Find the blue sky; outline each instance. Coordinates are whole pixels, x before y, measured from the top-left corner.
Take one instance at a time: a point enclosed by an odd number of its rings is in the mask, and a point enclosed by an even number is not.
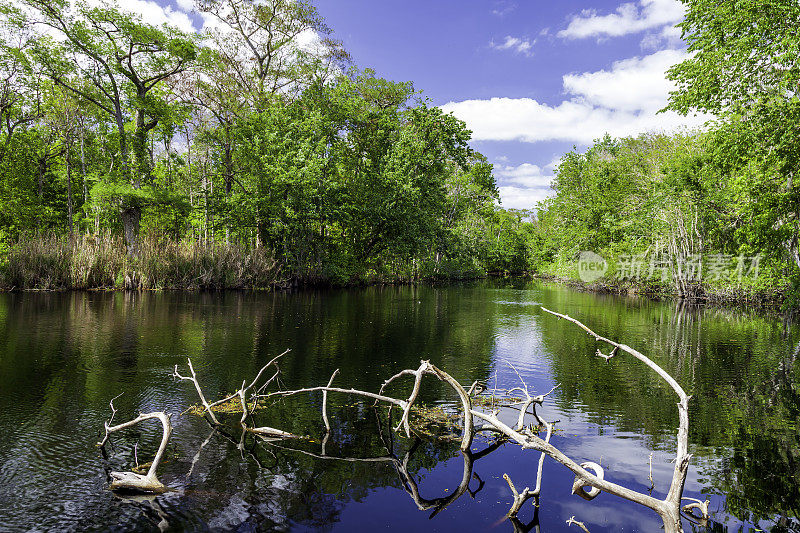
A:
[[[664,79],[664,70],[687,56],[675,24],[682,19],[683,5],[677,0],[588,1],[580,0],[315,0],[320,11],[360,68],[373,68],[379,76],[396,81],[410,81],[434,104],[464,120],[473,132],[473,147],[487,156],[494,165],[503,205],[510,208],[533,208],[538,201],[553,193],[549,186],[559,157],[576,146],[581,150],[608,131],[613,136],[635,135],[649,131],[673,131],[700,126],[708,117],[681,117],[673,113],[656,114],[666,103],[670,84]],[[204,20],[192,10],[192,0],[127,0],[121,5],[144,15],[145,20],[155,23],[168,21],[185,29],[200,29]]]
[[[402,1],[320,0],[318,7],[359,66],[374,68],[381,77],[412,82],[433,103],[465,120],[474,133],[473,146],[488,157],[494,165],[504,207],[529,208],[549,194],[554,162],[574,146],[582,149],[606,132],[616,135],[633,135],[647,131],[668,131],[701,125],[705,118],[655,113],[665,105],[670,86],[663,77],[664,69],[685,57],[685,48],[674,25],[682,18],[683,6],[675,0],[605,1],[482,0],[408,0]]]

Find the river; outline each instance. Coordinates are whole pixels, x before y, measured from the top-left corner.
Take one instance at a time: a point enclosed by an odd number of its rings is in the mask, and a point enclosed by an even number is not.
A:
[[[320,394],[309,393],[273,403],[255,413],[256,422],[305,436],[298,440],[264,443],[248,435],[241,447],[237,415],[220,415],[223,431],[216,431],[202,418],[184,411],[199,400],[191,384],[171,378],[174,365],[187,375],[186,358],[190,356],[207,396],[214,399],[236,389],[274,355],[292,349],[280,362],[282,388],[324,385],[338,367],[337,385],[376,392],[385,378],[428,359],[466,385],[478,379],[492,387],[509,388],[520,384],[513,365],[534,393],[559,385],[539,412],[557,424],[552,443],[576,460],[601,462],[607,479],[648,494],[652,452],[653,496],[663,497],[671,479],[678,419],[675,394],[642,364],[621,354],[608,362],[592,355],[599,346],[577,326],[541,312],[541,306],[573,316],[600,334],[639,349],[673,375],[690,395],[690,466],[684,496],[710,500],[709,531],[800,530],[800,454],[798,374],[799,327],[772,314],[579,292],[559,285],[512,279],[453,284],[294,292],[150,293],[98,292],[0,294],[0,531],[214,530],[257,531],[514,531],[505,517],[512,495],[502,476],[507,472],[519,487],[534,486],[539,453],[504,443],[475,460],[470,490],[440,511],[428,501],[448,497],[460,484],[464,464],[451,421],[426,429],[451,438],[410,438],[385,430],[387,409],[373,409],[371,402],[331,393],[329,412],[333,430],[321,458]],[[604,493],[590,503],[570,494],[573,474],[549,458],[545,461],[539,509],[529,501],[518,515],[522,524],[543,531],[579,531],[565,522],[573,516],[591,531],[658,531],[662,522],[653,511]],[[109,470],[126,470],[150,460],[162,434],[157,422],[114,435],[106,458],[95,445],[110,414],[109,400],[122,393],[115,401],[117,423],[159,409],[171,414],[174,431],[158,476],[172,491],[149,500],[116,495],[107,489]],[[430,377],[423,382],[422,402],[450,414],[457,404],[454,394]],[[483,436],[472,445],[478,455],[493,444]],[[420,495],[416,500],[398,465],[403,465]],[[410,382],[390,389],[397,398],[408,396]],[[391,452],[397,461],[357,459],[386,457]],[[701,529],[685,519],[685,530]]]

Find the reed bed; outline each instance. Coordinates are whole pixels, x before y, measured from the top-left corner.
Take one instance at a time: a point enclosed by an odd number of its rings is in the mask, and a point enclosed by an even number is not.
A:
[[[0,287],[7,289],[40,290],[95,289],[218,289],[269,288],[279,283],[280,266],[269,251],[262,248],[247,250],[240,246],[217,243],[205,245],[194,242],[178,242],[156,237],[143,237],[137,257],[127,257],[122,239],[108,235],[83,235],[73,238],[51,235],[38,235],[23,239],[10,246],[6,255],[0,259]]]

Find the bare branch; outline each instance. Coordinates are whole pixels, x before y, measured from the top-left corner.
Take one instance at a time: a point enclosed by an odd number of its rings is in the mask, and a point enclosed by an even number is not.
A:
[[[270,366],[276,363],[280,358],[289,353],[292,349],[287,349],[282,353],[275,357],[263,366],[259,371],[256,376],[253,380],[244,390],[245,392],[255,386],[255,385],[265,370]]]
[[[131,472],[111,472],[110,475],[113,480],[109,488],[113,490],[124,489],[142,492],[162,493],[170,490],[156,478],[156,470],[163,457],[168,442],[171,435],[172,429],[169,416],[163,412],[154,412],[145,414],[141,414],[133,420],[110,427],[109,422],[104,423],[106,434],[104,439],[97,445],[103,447],[107,441],[109,434],[135,425],[142,421],[150,419],[157,419],[161,422],[163,430],[162,441],[146,475],[142,475]]]
[[[583,522],[582,522],[575,520],[574,514],[571,518],[566,521],[567,526],[575,525],[582,529],[585,533],[590,533],[588,529]]]
[[[576,476],[572,488],[572,493],[578,495],[585,500],[590,501],[600,494],[600,489],[588,483],[579,476]],[[581,467],[591,469],[598,480],[604,480],[604,470],[599,464],[592,462],[581,463]],[[585,487],[590,487],[590,490],[586,491]]]
[[[607,362],[616,355],[617,352],[619,348],[616,345],[608,355],[603,354],[598,348],[595,355],[602,358]]]
[[[191,373],[191,377],[181,375],[176,364],[172,374],[174,378],[182,380],[191,381],[194,385],[205,411],[207,412],[215,425],[220,425],[213,411],[213,407],[229,401],[241,395],[244,395],[257,384],[263,373],[266,369],[273,365],[277,368],[276,373],[265,382],[259,390],[263,390],[268,385],[279,375],[280,370],[277,366],[277,361],[292,350],[288,349],[283,352],[266,363],[259,371],[249,385],[245,386],[245,382],[242,383],[242,388],[231,394],[219,400],[209,403],[206,399],[199,383],[190,358],[187,358],[189,369]],[[246,406],[243,400],[243,407],[246,411]]]
[[[636,350],[626,345],[620,344],[599,335],[590,329],[581,322],[566,315],[554,312],[542,307],[542,310],[548,313],[571,322],[577,325],[583,329],[597,341],[605,342],[628,353],[644,363],[653,370],[672,387],[681,400],[690,398],[689,397],[675,379],[654,362]]]
[[[219,425],[218,421],[206,399],[199,384],[190,358],[187,358],[189,369],[191,373],[191,377],[183,376],[178,372],[178,368],[176,363],[173,372],[173,377],[182,380],[187,380],[193,383],[201,401],[205,409],[208,413],[214,424]]]
[[[354,389],[346,389],[335,387],[318,386],[299,389],[282,391],[276,391],[269,393],[257,395],[260,398],[269,398],[278,396],[280,397],[289,396],[305,392],[323,391],[332,392],[336,392],[363,396],[390,403],[405,408],[408,402],[382,395]]]
[[[517,516],[516,515],[524,503],[529,499],[537,495],[527,487],[521,492],[518,491],[508,475],[504,473],[503,477],[509,486],[513,495],[513,500],[512,505],[507,514],[507,517]]]
[[[618,343],[597,334],[581,322],[566,315],[554,312],[542,307],[543,311],[576,324],[599,342],[602,341],[631,355],[652,369],[663,379],[667,382],[679,398],[678,406],[679,418],[679,425],[677,437],[677,447],[674,471],[672,481],[667,496],[664,501],[668,507],[671,520],[677,521],[677,528],[680,529],[679,507],[691,455],[688,451],[688,402],[690,398],[673,377],[654,362],[640,352],[626,345]]]
[[[415,376],[414,386],[406,404],[400,421],[394,431],[398,431],[401,425],[404,427],[407,438],[411,435],[409,420],[410,410],[419,393],[420,388],[423,375],[429,365],[429,361],[422,361],[420,366],[416,371],[412,372]]]
[[[396,374],[384,381],[379,391],[379,394],[382,394],[385,388],[393,381],[405,375],[416,375],[416,371],[407,369]]]
[[[710,502],[709,500],[702,501],[698,499],[687,497],[682,497],[681,500],[688,500],[694,503],[686,504],[682,509],[683,511],[696,517],[692,511],[692,509],[697,509],[700,511],[702,519],[708,519],[709,517],[708,509]]]
[[[323,391],[322,412],[322,416],[326,429],[326,439],[331,430],[330,423],[328,419],[327,412],[327,396],[328,390]],[[331,387],[334,379],[338,373],[340,369],[336,369],[333,373],[326,387]],[[324,447],[323,445],[323,451]],[[324,455],[324,450],[323,454]]]

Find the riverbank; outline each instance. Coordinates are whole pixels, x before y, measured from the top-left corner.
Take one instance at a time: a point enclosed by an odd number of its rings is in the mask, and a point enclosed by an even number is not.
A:
[[[588,282],[572,277],[547,273],[531,273],[533,278],[565,285],[577,290],[591,292],[635,296],[642,296],[657,300],[664,299],[678,299],[694,303],[704,303],[742,307],[779,308],[783,310],[797,307],[798,303],[792,299],[790,285],[757,288],[745,285],[723,284],[714,285],[702,282],[692,284],[686,294],[680,294],[673,285],[645,280],[620,280],[613,277],[604,277],[592,282]]]
[[[385,284],[404,284],[422,281],[444,281],[486,278],[486,272],[477,267],[461,268],[443,262],[438,265],[419,265],[414,262],[386,264],[381,267],[349,271],[338,266],[310,268],[297,271],[281,263],[265,248],[246,249],[236,244],[183,242],[151,238],[142,239],[138,256],[132,259],[126,255],[124,245],[119,237],[80,235],[73,239],[57,236],[41,236],[21,241],[5,250],[0,250],[0,290],[62,291],[67,290],[211,290],[242,289],[278,290],[302,287],[352,287]]]
[[[454,268],[443,262],[438,268],[422,265],[396,263],[344,275],[333,268],[334,275],[322,269],[291,272],[263,248],[246,250],[239,246],[220,243],[202,244],[195,242],[176,243],[170,240],[142,239],[139,256],[132,259],[127,256],[122,242],[117,236],[82,236],[72,239],[55,236],[42,236],[22,241],[4,251],[0,257],[0,290],[54,291],[77,290],[282,290],[306,287],[361,287],[375,285],[399,285],[421,282],[444,282],[513,275],[531,277],[564,285],[581,291],[642,296],[653,299],[680,299],[688,302],[788,310],[798,307],[788,282],[781,285],[772,280],[746,280],[745,284],[723,283],[696,283],[684,285],[685,294],[679,293],[673,284],[647,279],[620,279],[611,273],[591,283],[579,279],[574,265],[552,264],[538,272],[528,273],[487,272],[478,268]]]

